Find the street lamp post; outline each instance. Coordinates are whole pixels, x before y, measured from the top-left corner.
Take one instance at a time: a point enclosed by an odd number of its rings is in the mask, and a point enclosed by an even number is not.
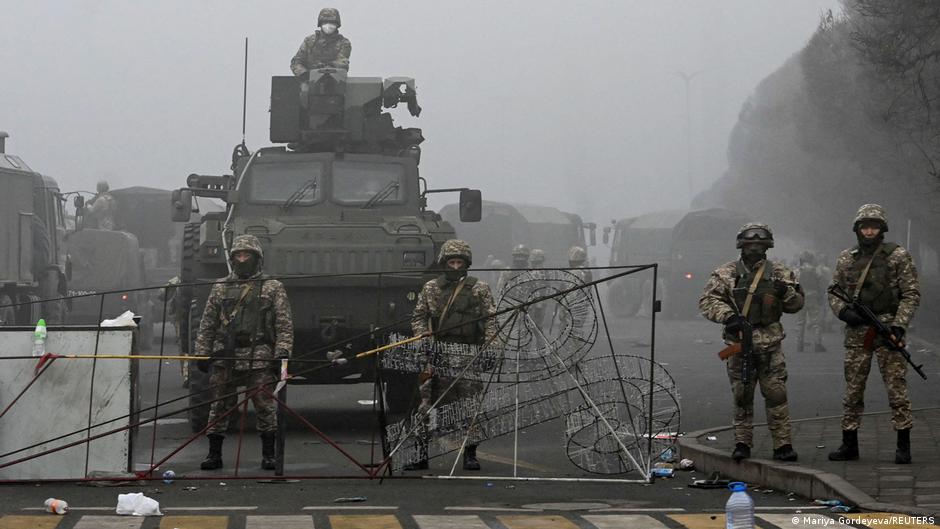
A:
[[[680,70],[675,73],[684,81],[685,95],[685,127],[686,167],[688,190],[688,197],[690,209],[694,195],[693,175],[692,164],[691,129],[691,117],[690,86],[693,79],[703,73],[706,70],[699,70],[688,74]]]

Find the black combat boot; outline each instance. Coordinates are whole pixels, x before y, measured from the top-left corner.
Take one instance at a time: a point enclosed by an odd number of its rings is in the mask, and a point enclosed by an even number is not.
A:
[[[208,434],[209,446],[209,452],[207,456],[200,466],[201,470],[213,470],[222,468],[223,464],[222,459],[222,446],[224,438],[224,435],[218,434]]]
[[[791,444],[788,443],[777,448],[773,450],[773,459],[781,461],[790,462],[797,461],[798,456]]]
[[[464,452],[463,461],[463,469],[466,470],[479,471],[481,468],[479,461],[477,459],[476,453],[477,445],[467,445]]]
[[[843,430],[842,435],[842,445],[834,451],[829,453],[828,459],[832,461],[841,461],[858,460],[859,458],[857,430]]]
[[[738,442],[740,443],[736,443],[735,447],[732,453],[732,457],[735,462],[739,462],[743,459],[751,458],[751,451],[749,446],[743,443]]]
[[[897,430],[897,447],[895,457],[895,464],[911,464],[910,441],[910,428]]]
[[[276,466],[276,452],[275,448],[276,432],[272,431],[267,431],[260,434],[262,445],[262,453],[261,468],[265,470],[275,470]]]

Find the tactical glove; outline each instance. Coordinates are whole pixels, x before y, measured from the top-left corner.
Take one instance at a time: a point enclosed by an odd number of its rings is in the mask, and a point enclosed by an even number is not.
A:
[[[737,336],[743,329],[746,322],[745,318],[737,314],[735,314],[726,319],[725,324],[724,331],[727,335],[733,336]]]
[[[782,280],[774,280],[773,285],[775,293],[778,298],[783,299],[788,291],[789,283]]]
[[[199,371],[203,373],[208,373],[210,366],[211,359],[200,359],[196,361],[196,366]]]
[[[897,326],[891,326],[890,328],[892,333],[898,341],[903,343],[906,332],[904,328]]]
[[[851,306],[846,306],[838,313],[838,318],[850,326],[860,326],[867,323],[865,319],[856,311]]]

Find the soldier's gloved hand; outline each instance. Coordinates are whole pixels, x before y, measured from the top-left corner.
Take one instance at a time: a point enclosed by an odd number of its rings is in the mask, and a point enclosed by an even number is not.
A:
[[[290,357],[290,352],[286,350],[280,349],[276,349],[275,352],[275,357],[280,360],[287,359],[291,358]]]
[[[863,325],[867,322],[859,313],[849,306],[845,306],[839,311],[838,318],[850,326],[859,326]]]
[[[776,296],[781,299],[784,298],[788,290],[790,284],[782,280],[774,280],[773,285]]]
[[[200,359],[196,361],[196,366],[199,371],[203,373],[208,373],[210,366],[211,359]]]
[[[743,330],[746,319],[738,314],[734,314],[725,320],[724,326],[724,332],[729,335],[736,336]]]
[[[904,328],[897,326],[891,326],[890,328],[893,335],[899,342],[903,343],[906,332]]]

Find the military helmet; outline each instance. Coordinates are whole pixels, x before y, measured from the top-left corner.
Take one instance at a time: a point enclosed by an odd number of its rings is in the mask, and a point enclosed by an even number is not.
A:
[[[438,259],[439,264],[443,265],[451,258],[462,258],[466,261],[468,268],[472,263],[472,253],[470,245],[465,241],[457,239],[451,239],[444,242],[441,248]]]
[[[96,189],[97,193],[101,193],[108,192],[109,190],[109,185],[107,181],[105,180],[101,180],[97,182]]]
[[[763,245],[767,248],[774,247],[773,235],[768,225],[761,223],[747,223],[740,228],[736,238],[737,239],[736,248],[741,249],[745,243],[758,243]]]
[[[236,236],[229,251],[229,259],[233,258],[234,254],[241,251],[246,251],[254,253],[259,259],[263,259],[263,251],[260,242],[256,236],[248,234],[245,234]]]
[[[324,8],[319,12],[317,26],[321,26],[326,23],[334,23],[337,27],[341,27],[341,22],[340,15],[338,10],[334,8]]]
[[[799,257],[799,263],[807,265],[815,265],[815,257],[813,253],[807,250],[801,253]]]
[[[494,269],[501,269],[505,268],[505,264],[502,260],[498,259],[495,259],[491,262],[490,267]]]
[[[585,249],[579,246],[574,246],[569,249],[568,254],[568,258],[569,262],[583,262],[587,260],[587,253]]]
[[[880,222],[882,228],[882,232],[888,232],[888,226],[886,214],[884,209],[881,205],[875,204],[863,204],[858,210],[853,223],[853,231],[857,232],[861,223],[862,222],[867,220]]]
[[[530,262],[533,264],[540,264],[544,263],[545,259],[545,255],[543,250],[537,248],[531,250],[530,257]]]
[[[530,250],[526,245],[522,244],[517,244],[513,249],[511,253],[512,257],[522,257],[529,258],[530,254]]]

